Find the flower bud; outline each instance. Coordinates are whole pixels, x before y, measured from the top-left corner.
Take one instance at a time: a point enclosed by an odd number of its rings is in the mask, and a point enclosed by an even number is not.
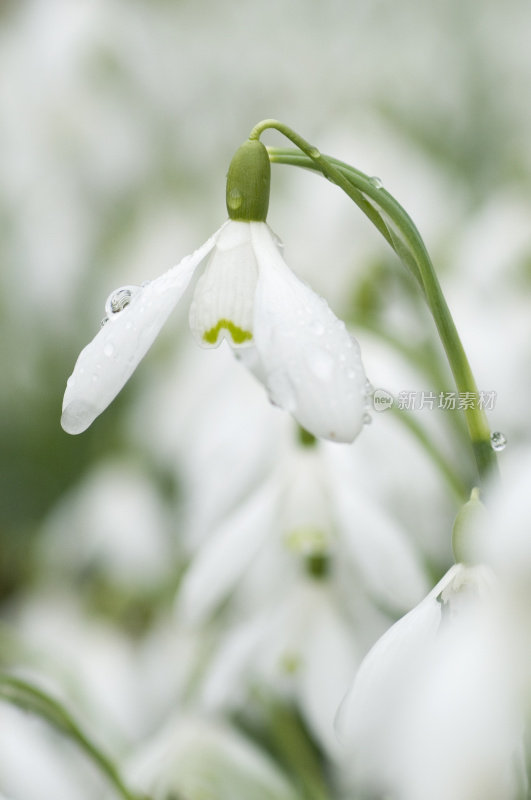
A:
[[[266,148],[259,140],[248,140],[236,152],[230,164],[227,176],[226,197],[226,203],[229,216],[232,220],[262,222],[266,220],[269,202],[270,180],[270,161]]]

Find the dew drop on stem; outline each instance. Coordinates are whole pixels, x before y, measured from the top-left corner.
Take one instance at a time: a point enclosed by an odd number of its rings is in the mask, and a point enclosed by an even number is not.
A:
[[[507,439],[505,435],[500,431],[496,431],[491,434],[490,438],[491,446],[494,451],[499,452],[505,449],[507,443]]]

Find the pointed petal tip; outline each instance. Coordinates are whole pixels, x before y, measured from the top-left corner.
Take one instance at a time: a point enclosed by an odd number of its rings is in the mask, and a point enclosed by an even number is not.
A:
[[[366,419],[366,378],[357,341],[349,333],[344,322],[337,318],[324,299],[291,272],[282,258],[267,226],[252,223],[253,243],[259,274],[255,295],[253,327],[255,345],[262,364],[266,387],[272,403],[291,413],[301,426],[317,437],[344,444],[351,444],[362,430]]]
[[[92,423],[99,413],[95,407],[83,401],[78,400],[70,402],[64,409],[61,418],[61,426],[65,432],[72,435],[76,435],[85,431]]]

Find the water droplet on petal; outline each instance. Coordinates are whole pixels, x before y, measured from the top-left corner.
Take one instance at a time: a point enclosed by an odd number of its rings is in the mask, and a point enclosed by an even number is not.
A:
[[[109,296],[105,304],[105,310],[108,317],[120,312],[130,303],[134,294],[140,290],[140,287],[136,286],[124,286],[113,291]]]
[[[101,320],[101,328],[109,322],[109,318],[110,317],[106,316]]]
[[[369,183],[370,181],[371,185],[377,189],[381,189],[383,187],[383,183],[381,179],[377,176],[373,176],[369,178]]]
[[[132,294],[129,289],[121,289],[113,294],[110,302],[111,308],[112,313],[117,313],[123,310],[130,302]]]
[[[492,449],[497,452],[501,451],[505,449],[507,443],[507,439],[505,435],[500,431],[496,431],[491,434],[490,439]]]
[[[114,345],[110,342],[109,342],[105,344],[104,349],[103,351],[105,356],[109,358],[112,357],[115,351]]]

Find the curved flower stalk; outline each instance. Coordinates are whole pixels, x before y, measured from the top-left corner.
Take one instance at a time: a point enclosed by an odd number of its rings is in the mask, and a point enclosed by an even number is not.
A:
[[[340,711],[338,726],[353,765],[357,785],[376,792],[396,792],[397,796],[417,800],[429,796],[437,799],[476,800],[520,797],[523,779],[520,767],[522,720],[513,690],[514,666],[500,611],[497,581],[488,567],[455,564],[425,599],[383,635],[364,659]]]
[[[268,152],[272,161],[306,168],[320,172],[344,191],[368,217],[398,256],[419,286],[435,323],[457,386],[459,391],[478,396],[477,387],[470,365],[426,247],[415,225],[404,209],[384,188],[380,178],[371,177],[337,159],[322,154],[288,126],[274,119],[266,119],[256,125],[251,132],[250,139],[258,141],[262,133],[268,129],[276,129],[294,143],[298,149],[269,148]],[[475,406],[465,409],[465,418],[480,481],[484,481],[491,473],[495,474],[497,470],[496,455],[491,444],[490,430],[484,410]]]
[[[261,377],[272,402],[291,413],[313,435],[341,442],[352,442],[363,426],[367,394],[367,385],[358,344],[322,298],[296,277],[285,264],[276,238],[265,222],[269,187],[269,159],[264,146],[255,141],[242,146],[231,163],[227,186],[227,206],[231,218],[200,248],[157,279],[140,287],[125,287],[114,292],[107,302],[105,323],[95,339],[81,352],[67,386],[63,403],[62,426],[67,432],[75,434],[84,431],[115,397],[129,378],[155,339],[164,323],[179,302],[199,265],[209,256],[203,273],[196,286],[190,310],[190,327],[200,346],[217,347],[224,338],[237,350],[252,348],[251,358],[255,373]]]

